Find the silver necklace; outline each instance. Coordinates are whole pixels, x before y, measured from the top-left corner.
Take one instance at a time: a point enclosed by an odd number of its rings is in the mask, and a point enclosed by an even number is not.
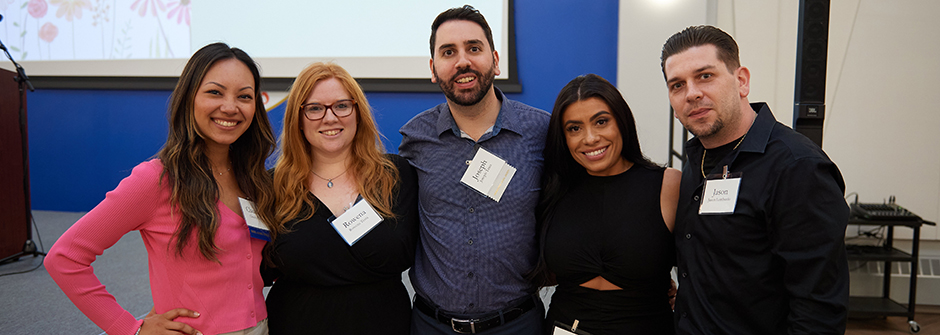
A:
[[[327,181],[327,187],[331,189],[334,185],[332,181],[334,179],[338,178],[347,172],[349,167],[347,167],[343,172],[336,176],[332,178],[325,178],[319,175],[315,172],[311,170],[312,173],[316,176],[322,179]]]

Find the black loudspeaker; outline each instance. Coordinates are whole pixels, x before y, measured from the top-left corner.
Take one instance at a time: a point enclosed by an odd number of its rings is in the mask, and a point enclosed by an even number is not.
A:
[[[825,111],[825,100],[830,4],[830,0],[800,0],[796,69],[794,107],[794,129],[806,136],[818,145],[822,146],[823,126]]]

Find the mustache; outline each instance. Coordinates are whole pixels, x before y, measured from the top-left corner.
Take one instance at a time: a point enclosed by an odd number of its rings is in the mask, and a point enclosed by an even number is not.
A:
[[[462,75],[470,73],[470,74],[474,74],[477,78],[481,78],[483,76],[480,72],[473,70],[469,68],[459,70],[455,75],[454,74],[450,80],[451,81],[456,81],[457,77],[461,76]]]
[[[690,106],[687,110],[686,112],[690,112],[697,109],[701,108],[714,109],[714,104],[710,103],[701,103],[701,102]]]

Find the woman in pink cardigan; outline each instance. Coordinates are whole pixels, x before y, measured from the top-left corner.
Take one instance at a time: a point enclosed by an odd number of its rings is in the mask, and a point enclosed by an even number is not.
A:
[[[251,237],[246,220],[253,221],[252,202],[262,205],[272,202],[272,181],[263,164],[274,147],[274,139],[261,97],[259,70],[253,60],[241,50],[216,42],[199,49],[187,63],[171,97],[169,112],[169,133],[167,141],[156,159],[141,163],[99,204],[64,233],[50,250],[44,264],[53,279],[80,310],[108,334],[160,334],[174,332],[193,334],[267,334],[267,316],[259,271],[264,240]],[[138,320],[119,305],[94,274],[90,263],[130,231],[139,231],[148,253],[149,275],[154,308],[144,320]],[[260,222],[274,222],[262,216]]]

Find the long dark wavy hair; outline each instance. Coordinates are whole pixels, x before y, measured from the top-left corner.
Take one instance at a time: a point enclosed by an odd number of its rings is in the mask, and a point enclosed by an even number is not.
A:
[[[207,259],[218,262],[216,254],[220,251],[214,242],[214,236],[219,226],[220,216],[217,205],[220,192],[212,173],[206,151],[206,143],[194,120],[194,102],[199,86],[212,65],[221,60],[236,59],[246,65],[254,77],[255,111],[252,122],[244,133],[229,148],[232,171],[242,192],[259,207],[273,203],[273,185],[271,176],[266,171],[264,163],[275,147],[275,139],[263,104],[260,72],[255,62],[245,52],[222,43],[214,43],[203,47],[194,53],[186,65],[171,96],[168,111],[169,130],[168,139],[158,155],[164,167],[162,174],[168,181],[172,189],[170,201],[181,216],[175,233],[177,254],[181,255],[195,233],[199,252]],[[269,224],[274,221],[264,213],[259,213],[261,221]]]
[[[544,239],[556,204],[567,192],[572,184],[587,175],[586,169],[571,157],[564,131],[564,113],[573,103],[591,98],[598,98],[608,106],[621,135],[622,143],[621,156],[634,164],[634,167],[654,168],[658,166],[644,156],[640,149],[634,117],[628,105],[616,87],[600,76],[593,74],[586,74],[574,78],[561,90],[555,102],[551,116],[543,153],[544,165],[542,180],[542,192],[537,208],[539,239],[539,259],[535,269],[527,275],[537,287],[555,285],[554,277],[547,268],[544,258]]]

